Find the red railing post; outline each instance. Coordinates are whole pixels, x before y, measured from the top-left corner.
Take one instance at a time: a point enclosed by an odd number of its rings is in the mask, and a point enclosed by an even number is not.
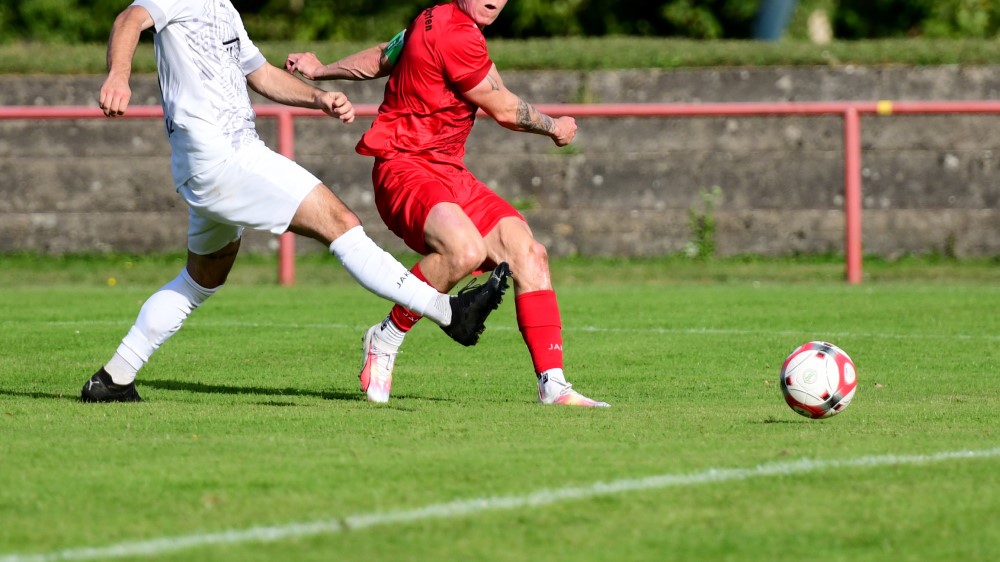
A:
[[[861,154],[860,117],[857,107],[851,106],[844,111],[844,169],[845,195],[844,199],[846,280],[849,284],[859,284],[862,279],[862,229],[861,214],[862,210],[861,199]]]
[[[294,284],[295,278],[295,235],[291,232],[285,232],[279,236],[278,255],[278,282],[284,286],[290,286]],[[294,160],[294,121],[291,111],[278,111],[277,117],[278,133],[278,151],[287,158]]]

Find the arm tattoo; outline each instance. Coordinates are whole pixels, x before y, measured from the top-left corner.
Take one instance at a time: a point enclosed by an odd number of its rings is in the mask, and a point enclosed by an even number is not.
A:
[[[553,131],[554,124],[552,118],[546,115],[540,113],[532,106],[519,98],[516,116],[516,125],[526,131],[540,133],[549,133]]]
[[[487,74],[487,79],[491,87],[491,91],[499,91],[500,89],[499,83],[491,76]]]

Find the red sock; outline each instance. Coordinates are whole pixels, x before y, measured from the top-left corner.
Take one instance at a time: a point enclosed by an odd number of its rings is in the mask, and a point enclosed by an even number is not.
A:
[[[515,301],[517,322],[523,338],[528,348],[536,374],[550,369],[563,367],[563,346],[559,308],[554,290],[541,290],[522,294],[516,297]]]
[[[412,327],[423,317],[405,307],[397,304],[391,309],[390,318],[395,325],[404,333],[410,331]],[[427,282],[426,278],[420,269],[418,261],[410,270],[413,275],[422,281]]]

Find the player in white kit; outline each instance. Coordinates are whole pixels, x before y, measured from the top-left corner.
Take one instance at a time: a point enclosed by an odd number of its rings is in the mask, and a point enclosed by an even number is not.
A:
[[[313,174],[265,146],[255,131],[255,115],[246,86],[274,102],[319,109],[347,124],[354,120],[354,109],[344,93],[321,90],[268,63],[246,34],[241,18],[229,0],[136,0],[116,17],[108,43],[108,74],[100,91],[99,105],[109,118],[126,114],[131,96],[129,82],[132,60],[142,31],[152,27],[167,135],[172,149],[172,173],[176,188],[189,207],[188,256],[184,270],[145,302],[136,320],[111,359],[84,384],[80,398],[86,402],[141,401],[134,384],[137,373],[155,350],[180,328],[184,320],[225,282],[239,249],[244,227],[280,234],[289,231],[313,238],[327,246],[353,277],[368,290],[429,317],[460,344],[475,345],[484,327],[484,319],[498,306],[508,284],[509,268],[502,262],[486,282],[449,297],[416,278],[393,257],[375,244],[364,232],[357,216]]]

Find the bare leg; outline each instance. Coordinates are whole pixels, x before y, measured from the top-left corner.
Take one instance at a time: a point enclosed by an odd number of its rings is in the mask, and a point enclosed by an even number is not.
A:
[[[216,289],[225,283],[234,264],[241,244],[241,240],[236,240],[217,251],[207,255],[198,255],[188,250],[186,269],[195,282],[206,289]]]
[[[432,251],[422,258],[419,263],[421,270],[430,284],[439,290],[448,291],[482,264],[487,258],[487,244],[474,224],[460,207],[453,203],[439,203],[432,208],[425,222],[424,232],[425,242]],[[496,263],[507,260],[499,258]]]
[[[563,369],[563,346],[561,316],[555,292],[552,285],[547,252],[544,246],[535,240],[527,224],[518,218],[508,217],[500,221],[497,226],[485,239],[491,259],[506,259],[510,264],[514,274],[516,315],[519,329],[530,354],[538,381],[538,391],[539,401],[546,404],[557,404],[581,406],[607,406],[607,403],[594,400],[580,394],[566,381]]]
[[[290,231],[315,239],[327,245],[357,282],[375,294],[403,305],[429,317],[441,326],[448,326],[452,319],[451,304],[448,295],[444,295],[414,276],[397,260],[378,246],[365,234],[356,215],[324,185],[319,184],[301,203],[289,227]]]
[[[309,193],[299,206],[289,226],[290,231],[316,240],[328,246],[348,231],[361,225],[360,219],[337,196],[324,185],[320,184]]]
[[[151,296],[143,305],[134,324],[122,341],[115,354],[103,368],[116,385],[131,385],[139,371],[162,344],[181,328],[188,316],[207,299],[225,282],[239,251],[241,241],[237,240],[208,255],[198,255],[189,251],[186,267],[179,275]]]

